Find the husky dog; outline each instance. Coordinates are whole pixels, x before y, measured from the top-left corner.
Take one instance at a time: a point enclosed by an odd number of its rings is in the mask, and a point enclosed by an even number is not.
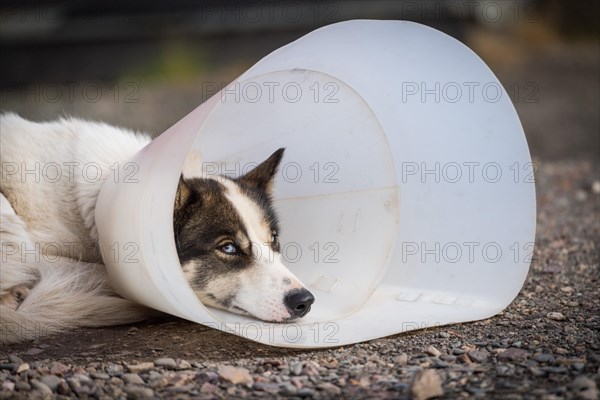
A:
[[[72,328],[124,324],[146,319],[155,312],[118,296],[110,286],[99,248],[94,216],[96,199],[103,182],[115,173],[114,166],[124,162],[151,141],[148,136],[108,125],[71,118],[43,123],[30,122],[12,113],[0,115],[0,161],[1,165],[0,198],[1,238],[0,301],[1,343],[21,341]],[[182,270],[191,287],[204,304],[272,322],[286,322],[302,317],[310,310],[314,297],[282,263],[278,237],[279,227],[271,199],[273,181],[284,152],[281,148],[249,173],[233,180],[225,177],[202,177],[201,168],[192,156],[188,157],[177,188],[173,225],[177,249]]]

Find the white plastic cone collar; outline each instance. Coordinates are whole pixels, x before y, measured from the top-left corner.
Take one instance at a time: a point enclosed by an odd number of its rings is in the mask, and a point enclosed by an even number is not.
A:
[[[529,268],[535,232],[535,190],[529,175],[532,167],[524,132],[507,93],[483,61],[462,43],[434,29],[412,22],[356,20],[325,26],[268,55],[227,87],[162,134],[132,159],[139,167],[138,183],[106,181],[96,206],[96,219],[105,261],[113,285],[120,294],[141,304],[266,344],[289,347],[322,347],[349,344],[419,328],[482,319],[498,313],[516,297]],[[187,284],[179,266],[173,235],[173,204],[179,176],[189,151],[195,152],[206,172],[241,173],[267,157],[280,146],[288,149],[275,183],[276,205],[281,219],[283,252],[287,265],[317,297],[311,313],[295,324],[274,324],[204,307]],[[134,242],[138,251],[134,258],[115,257],[114,244],[122,247]]]

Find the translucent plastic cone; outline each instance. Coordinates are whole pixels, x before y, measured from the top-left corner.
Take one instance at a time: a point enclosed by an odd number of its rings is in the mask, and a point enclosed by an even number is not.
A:
[[[420,328],[481,319],[497,314],[514,299],[525,279],[531,259],[535,230],[535,195],[531,161],[521,124],[509,97],[488,67],[466,46],[439,31],[415,23],[394,21],[350,21],[323,27],[270,54],[143,149],[131,160],[139,166],[136,183],[106,182],[98,199],[96,218],[104,257],[114,288],[125,297],[154,308],[266,344],[289,347],[322,347],[348,344]],[[205,174],[240,175],[281,147],[287,148],[275,185],[275,199],[282,226],[281,244],[285,263],[310,289],[317,299],[310,314],[295,324],[272,324],[203,306],[187,284],[179,265],[173,235],[173,205],[178,180],[189,153],[203,166]],[[114,247],[131,243],[138,250],[134,258],[115,257]]]

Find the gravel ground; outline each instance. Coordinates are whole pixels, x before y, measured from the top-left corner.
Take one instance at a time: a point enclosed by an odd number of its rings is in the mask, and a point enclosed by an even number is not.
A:
[[[438,396],[443,398],[554,399],[597,399],[600,380],[600,331],[599,214],[600,182],[597,165],[590,161],[563,161],[548,163],[538,162],[538,223],[537,248],[527,281],[517,299],[501,314],[483,321],[423,330],[334,349],[301,351],[267,347],[205,327],[172,318],[150,321],[132,326],[79,331],[41,341],[3,347],[0,352],[0,398],[59,398],[78,397],[101,398],[250,398],[280,397],[324,399],[335,398],[403,398],[425,399]]]

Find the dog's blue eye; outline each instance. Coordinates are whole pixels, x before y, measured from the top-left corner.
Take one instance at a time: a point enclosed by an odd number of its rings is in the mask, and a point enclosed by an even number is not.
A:
[[[222,246],[221,245],[221,249],[224,253],[229,254],[236,254],[238,251],[237,247],[233,244],[231,243],[229,243]]]

